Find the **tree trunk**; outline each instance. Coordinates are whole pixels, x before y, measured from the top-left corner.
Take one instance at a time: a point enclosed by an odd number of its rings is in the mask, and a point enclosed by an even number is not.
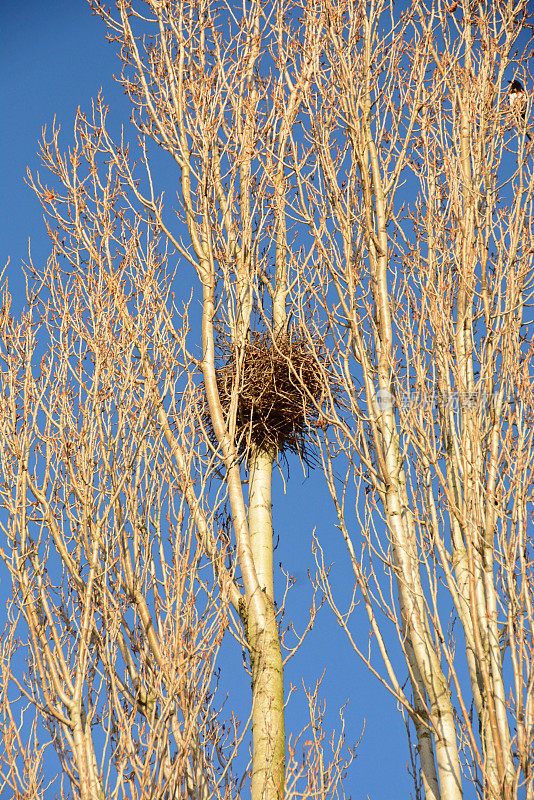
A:
[[[285,737],[282,658],[274,603],[273,580],[273,539],[271,505],[271,476],[275,453],[273,449],[260,448],[252,450],[250,466],[249,526],[252,552],[259,585],[264,597],[266,609],[264,623],[260,624],[249,614],[245,628],[250,649],[253,699],[253,768],[251,794],[253,800],[280,800],[284,793],[285,759]]]

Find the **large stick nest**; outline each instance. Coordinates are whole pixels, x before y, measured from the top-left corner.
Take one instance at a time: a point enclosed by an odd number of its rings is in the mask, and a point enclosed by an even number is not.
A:
[[[305,446],[311,442],[311,430],[323,426],[320,408],[325,389],[324,382],[324,349],[319,341],[313,343],[313,350],[303,334],[296,329],[274,339],[270,332],[250,332],[241,354],[228,340],[219,341],[219,363],[223,363],[216,373],[220,400],[224,413],[228,416],[232,398],[237,391],[236,437],[242,453],[250,446],[274,448],[279,454],[287,451],[296,453],[309,464],[313,459]]]

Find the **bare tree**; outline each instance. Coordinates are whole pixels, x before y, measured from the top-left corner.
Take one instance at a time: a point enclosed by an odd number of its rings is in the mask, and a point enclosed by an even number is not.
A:
[[[420,777],[426,798],[462,798],[469,780],[480,797],[533,797],[534,683],[533,550],[529,519],[532,490],[532,349],[528,334],[532,289],[534,175],[527,123],[530,100],[518,113],[508,105],[506,74],[531,84],[526,61],[516,50],[527,4],[415,4],[386,37],[381,14],[390,10],[380,5],[331,8],[325,27],[324,55],[310,100],[313,121],[309,142],[318,159],[315,187],[302,183],[301,219],[309,224],[315,246],[317,271],[303,290],[314,296],[318,310],[312,319],[329,320],[331,363],[344,403],[332,395],[326,421],[334,435],[324,436],[323,467],[372,632],[372,648],[354,641],[350,620],[354,606],[340,607],[318,543],[319,582],[355,650],[388,687],[415,728]],[[391,640],[395,631],[403,658],[400,664]],[[525,56],[532,44],[522,39]]]
[[[54,182],[30,175],[29,179],[47,214],[53,250],[46,267],[29,264],[27,308],[19,321],[10,317],[7,288],[2,317],[2,503],[6,512],[4,556],[14,584],[14,627],[20,618],[27,628],[28,673],[23,681],[12,667],[15,642],[5,651],[4,783],[21,796],[44,796],[37,750],[26,753],[13,721],[9,676],[48,729],[65,779],[79,798],[237,796],[249,774],[254,798],[280,798],[286,791],[334,795],[343,770],[343,732],[334,743],[330,762],[324,754],[321,711],[315,692],[309,694],[310,727],[305,760],[297,758],[293,736],[287,770],[282,655],[292,657],[315,618],[313,604],[306,628],[292,643],[278,632],[284,605],[274,605],[271,476],[274,460],[286,449],[305,452],[307,396],[291,373],[297,364],[308,393],[319,394],[315,360],[287,328],[288,259],[286,153],[312,63],[300,64],[283,8],[266,10],[257,2],[241,14],[204,3],[118,2],[115,19],[102,4],[94,4],[117,44],[124,66],[121,82],[131,99],[141,161],[135,168],[125,140],[116,145],[107,131],[105,106],[99,98],[90,118],[78,114],[70,154],[61,153],[57,128],[42,137],[41,157]],[[249,722],[223,721],[217,701],[217,654],[228,627],[247,654],[253,692]],[[162,147],[174,163],[181,204],[174,212],[156,191],[148,151],[151,142]],[[202,302],[201,320],[175,301],[173,291],[194,273]],[[260,57],[267,46],[279,63],[275,76],[264,80],[259,74]],[[252,763],[235,769],[236,757],[252,725]],[[175,275],[168,260],[171,248],[183,259]]]
[[[56,129],[43,137],[41,156],[53,182],[29,176],[49,220],[52,254],[46,266],[29,264],[28,304],[20,319],[11,318],[6,287],[1,321],[2,405],[0,416],[4,557],[13,577],[14,599],[2,658],[4,782],[17,796],[46,797],[42,747],[32,738],[27,748],[15,721],[13,683],[47,728],[70,792],[79,797],[237,797],[249,775],[253,800],[296,796],[325,798],[343,791],[343,730],[326,758],[317,690],[309,693],[310,729],[301,760],[285,734],[283,666],[314,622],[314,604],[304,633],[292,643],[281,634],[282,604],[273,595],[272,465],[285,453],[321,463],[353,568],[355,591],[349,609],[341,609],[325,560],[324,543],[317,541],[318,585],[357,652],[394,696],[416,738],[415,791],[430,800],[462,798],[469,780],[480,797],[533,798],[532,544],[528,521],[531,486],[531,348],[526,335],[532,270],[532,158],[527,144],[529,100],[509,111],[504,74],[527,80],[526,3],[427,5],[417,0],[400,14],[386,2],[219,4],[210,0],[118,0],[113,11],[93,1],[124,64],[120,80],[131,102],[139,154],[110,135],[101,98],[89,118],[78,114],[70,153],[62,154]],[[225,630],[244,648],[253,685],[247,725],[223,714],[217,691],[217,659]],[[173,166],[179,207],[168,205],[155,180],[160,148]],[[350,620],[362,596],[372,632],[368,649],[355,639]],[[17,645],[26,649],[29,667],[23,678],[12,664]],[[181,302],[189,275],[202,309]],[[241,763],[249,726],[253,726],[251,766]],[[18,645],[14,633],[22,625],[28,640]]]

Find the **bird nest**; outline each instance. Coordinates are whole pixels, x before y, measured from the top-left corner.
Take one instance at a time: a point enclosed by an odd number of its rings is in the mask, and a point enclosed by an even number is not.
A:
[[[290,452],[296,453],[308,463],[312,461],[306,446],[311,443],[311,432],[318,427],[324,427],[320,410],[324,389],[324,349],[321,342],[315,342],[312,350],[307,339],[297,329],[274,339],[270,332],[250,332],[242,353],[238,355],[230,341],[219,341],[219,363],[223,364],[217,371],[217,382],[220,400],[224,413],[228,416],[232,399],[237,391],[236,437],[241,453],[246,452],[250,446],[275,449],[277,453]]]

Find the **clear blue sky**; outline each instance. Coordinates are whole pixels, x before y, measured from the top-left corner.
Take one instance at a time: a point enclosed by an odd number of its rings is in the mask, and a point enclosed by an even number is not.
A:
[[[115,124],[128,123],[128,103],[111,77],[120,67],[112,46],[105,41],[104,28],[83,0],[31,0],[27,2],[4,0],[2,5],[0,106],[2,153],[1,157],[0,234],[2,266],[10,256],[9,283],[18,305],[23,302],[24,287],[19,263],[27,256],[29,236],[35,263],[46,258],[49,251],[40,205],[24,182],[27,165],[33,170],[38,166],[37,146],[43,124],[50,126],[55,115],[63,130],[62,140],[65,150],[72,141],[72,126],[77,107],[90,110],[90,100],[102,87]],[[349,700],[346,714],[349,742],[358,740],[365,722],[366,728],[358,754],[346,783],[347,796],[380,800],[409,796],[411,784],[405,768],[408,753],[402,721],[391,698],[350,651],[331,613],[324,609],[300,657],[289,665],[285,684],[300,687],[303,675],[308,685],[326,669],[323,687],[331,724],[336,725],[338,707]],[[330,560],[335,561],[342,578],[350,580],[329,505],[316,476],[305,480],[297,463],[293,463],[287,495],[283,496],[280,478],[275,479],[274,524],[281,543],[274,557],[298,577],[297,588],[293,590],[297,607],[303,608],[310,594],[305,572],[312,567],[311,536],[316,527]],[[301,722],[298,700],[288,709],[288,730],[300,730]],[[248,678],[237,669],[232,679],[237,687],[250,691]],[[367,624],[360,630],[364,645],[367,639]],[[240,662],[240,652],[231,668]],[[303,587],[304,599],[298,590]]]

